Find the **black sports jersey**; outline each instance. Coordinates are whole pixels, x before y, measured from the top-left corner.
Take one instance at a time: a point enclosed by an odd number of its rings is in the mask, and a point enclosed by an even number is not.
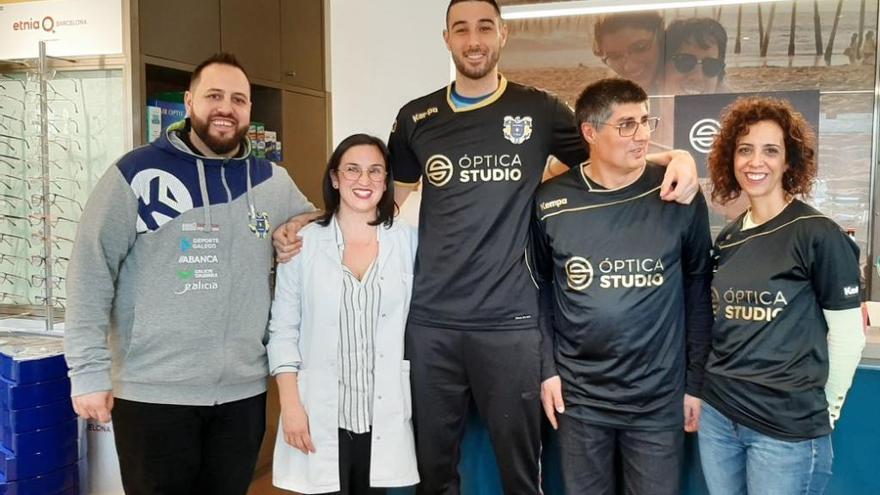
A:
[[[704,399],[733,420],[769,436],[786,440],[801,440],[825,435],[831,432],[824,389],[828,373],[827,325],[821,309],[838,310],[860,307],[858,248],[833,221],[803,202],[795,200],[773,219],[759,226],[742,231],[743,215],[722,230],[716,242],[717,267],[712,286],[713,306],[716,312],[711,349],[703,391]]]
[[[710,238],[706,202],[700,194],[690,206],[662,201],[658,195],[665,168],[649,164],[640,178],[626,187],[609,191],[589,180],[580,166],[540,186],[536,199],[533,255],[537,275],[543,295],[552,295],[552,327],[543,324],[545,362],[554,361],[562,382],[566,413],[587,422],[622,428],[655,429],[682,428],[687,367],[687,393],[698,396],[709,343],[712,320],[709,287],[711,272]]]
[[[412,184],[424,176],[414,286],[409,318],[418,325],[471,330],[536,328],[537,324],[537,295],[524,261],[531,205],[549,155],[553,155],[565,163],[575,165],[584,161],[588,155],[577,131],[572,110],[550,94],[530,87],[508,82],[502,77],[497,91],[489,98],[473,106],[456,110],[449,97],[451,86],[408,103],[399,112],[389,142],[392,172],[396,181]]]

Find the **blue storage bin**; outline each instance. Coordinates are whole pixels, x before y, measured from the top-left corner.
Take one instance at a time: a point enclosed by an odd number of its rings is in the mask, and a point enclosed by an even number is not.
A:
[[[2,431],[0,435],[0,442],[6,445],[11,444],[11,438],[14,433],[20,433],[50,427],[76,418],[70,399],[66,398],[62,400],[33,408],[5,411],[0,417],[0,427]]]
[[[0,376],[6,379],[20,384],[24,384],[55,380],[67,376],[68,367],[63,355],[58,355],[38,359],[18,360],[15,357],[0,353]]]
[[[78,464],[72,464],[61,469],[36,477],[27,479],[12,481],[8,480],[4,477],[0,477],[0,495],[53,495],[61,493],[67,494],[69,493],[76,494],[78,485]]]
[[[78,456],[78,446],[75,441],[66,445],[62,445],[45,450],[39,453],[26,455],[18,455],[0,446],[0,472],[8,482],[37,477],[76,463]]]
[[[6,449],[14,453],[18,456],[25,456],[63,447],[72,444],[77,445],[77,420],[73,419],[51,427],[20,433],[11,434],[10,443],[3,445]]]
[[[66,377],[57,380],[26,384],[18,384],[0,377],[0,409],[5,411],[32,408],[70,398],[70,380]]]
[[[57,336],[9,333],[0,335],[0,377],[19,384],[25,384],[57,380],[67,375],[67,365],[63,355],[63,338]]]

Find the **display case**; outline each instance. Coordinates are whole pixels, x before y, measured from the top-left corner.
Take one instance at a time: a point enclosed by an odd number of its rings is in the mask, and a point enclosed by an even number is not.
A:
[[[52,58],[45,55],[45,46],[41,44],[40,59],[0,62],[0,314],[45,318],[48,328],[62,319],[66,300],[65,281],[77,225],[90,192],[113,159],[121,154],[124,146],[123,116],[119,110],[124,104],[122,70],[78,70],[74,68],[56,69]],[[65,66],[76,65],[63,60]]]

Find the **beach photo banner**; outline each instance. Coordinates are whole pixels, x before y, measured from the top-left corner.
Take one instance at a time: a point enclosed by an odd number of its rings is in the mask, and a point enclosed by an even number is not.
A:
[[[502,16],[515,14],[526,3],[534,3],[529,18],[505,18],[510,35],[500,60],[500,70],[509,80],[542,88],[556,94],[572,106],[585,85],[606,77],[625,77],[638,83],[648,91],[651,113],[662,118],[651,138],[651,151],[683,147],[677,127],[686,127],[692,117],[678,115],[676,98],[709,95],[811,91],[819,110],[809,115],[819,134],[818,177],[808,202],[844,226],[853,228],[864,257],[867,250],[873,139],[874,81],[876,68],[878,1],[861,0],[801,0],[642,10],[617,13],[559,15],[559,11],[542,16],[541,11],[556,8],[558,4],[535,1],[502,0]],[[710,204],[712,228],[717,231],[746,205],[732,204],[725,208]],[[708,181],[703,179],[703,193],[710,196]]]

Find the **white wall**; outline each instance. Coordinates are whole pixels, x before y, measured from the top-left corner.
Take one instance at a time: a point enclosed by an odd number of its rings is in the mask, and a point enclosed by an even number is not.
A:
[[[402,104],[447,85],[451,77],[449,56],[442,39],[447,0],[326,0],[325,6],[329,12],[328,38],[329,46],[329,90],[331,94],[332,122],[332,141],[334,145],[352,133],[365,132],[387,139],[394,118]]]

